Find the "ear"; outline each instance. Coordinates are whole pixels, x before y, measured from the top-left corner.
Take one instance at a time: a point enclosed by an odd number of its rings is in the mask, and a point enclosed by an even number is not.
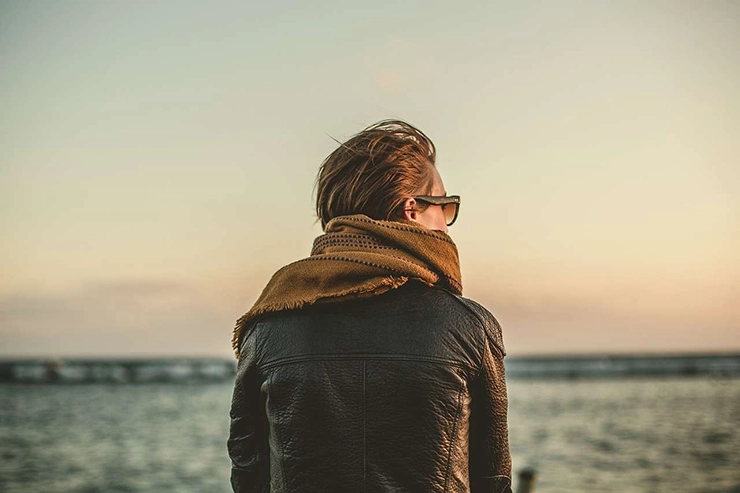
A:
[[[417,205],[415,199],[409,198],[404,202],[403,206],[404,212],[404,219],[414,221],[418,221],[417,216],[417,210],[408,210],[411,209],[415,209]]]

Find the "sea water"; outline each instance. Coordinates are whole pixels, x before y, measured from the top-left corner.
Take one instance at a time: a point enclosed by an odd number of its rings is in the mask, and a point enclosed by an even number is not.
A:
[[[537,475],[535,493],[581,492],[651,492],[740,493],[740,378],[696,376],[660,378],[563,379],[513,379],[508,380],[510,441],[515,474],[524,467],[533,467]],[[232,383],[228,382],[203,384],[6,384],[0,385],[0,491],[9,493],[126,492],[229,492],[230,462],[226,451]]]

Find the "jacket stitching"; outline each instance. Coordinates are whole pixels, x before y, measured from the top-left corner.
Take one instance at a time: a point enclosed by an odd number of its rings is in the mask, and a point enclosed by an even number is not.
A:
[[[478,369],[474,378],[477,381],[483,371],[485,365],[486,357],[487,353],[489,352],[489,348],[487,342],[487,336],[484,332],[483,342],[482,353],[482,358],[480,366]]]
[[[284,456],[283,443],[281,437],[279,426],[279,419],[276,419],[275,426],[276,438],[278,443],[278,447],[280,451],[279,468],[282,469],[282,477],[284,482],[284,486],[287,491],[287,479],[285,474],[285,470],[283,460]],[[272,383],[274,379],[274,373],[270,378],[270,389],[272,392]]]
[[[241,335],[241,340],[239,345],[240,349],[240,354],[244,354],[246,353],[245,349],[249,338],[254,332],[254,330],[258,324],[258,320],[255,320],[248,326],[244,329]]]
[[[483,331],[483,347],[484,345],[483,351],[488,346],[487,342],[488,338],[488,334],[487,325],[485,321],[479,313],[478,313],[464,302],[461,296],[459,296],[453,293],[450,293],[455,300],[461,305],[465,307],[467,311],[473,314],[479,322]],[[502,358],[505,357],[505,353],[498,346],[494,341],[492,341],[497,350]],[[476,374],[476,378],[481,372],[483,368],[483,364],[484,360],[481,360],[481,363]],[[480,353],[485,357],[484,351]],[[446,290],[443,291],[447,292]]]
[[[366,491],[367,485],[367,435],[366,431],[367,427],[367,395],[366,390],[367,368],[367,361],[363,359],[363,479],[363,491]]]
[[[373,355],[361,354],[355,355],[333,354],[318,354],[314,355],[305,355],[281,358],[267,363],[262,366],[263,371],[279,366],[307,361],[334,360],[350,360],[367,359],[393,361],[420,362],[446,364],[463,368],[468,369],[468,365],[462,362],[441,358],[410,355],[401,354],[397,355]]]
[[[455,440],[457,432],[457,427],[461,410],[461,400],[463,389],[462,386],[458,392],[457,406],[457,410],[453,427],[451,440],[450,441],[450,446],[448,454],[446,470],[445,475],[444,487],[443,491],[447,492],[451,464],[452,452],[455,446]]]
[[[466,310],[474,315],[481,325],[481,328],[483,332],[481,347],[481,361],[479,367],[476,372],[474,379],[476,380],[482,371],[484,366],[485,357],[485,353],[487,345],[487,338],[485,322],[479,314],[474,310],[470,308],[467,304],[463,302],[459,296],[453,294],[453,298],[461,305],[464,306]]]

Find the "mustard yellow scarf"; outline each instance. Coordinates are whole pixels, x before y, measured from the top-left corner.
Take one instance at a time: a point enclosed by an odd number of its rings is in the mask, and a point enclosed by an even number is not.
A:
[[[364,214],[338,216],[327,223],[325,233],[315,239],[310,256],[284,266],[274,274],[251,309],[238,319],[233,332],[232,345],[238,359],[241,333],[262,314],[297,308],[307,305],[377,295],[402,285],[410,279],[417,279],[429,285],[438,285],[458,295],[462,295],[462,288],[458,252],[453,240],[445,232],[428,229],[408,220],[392,221],[373,220]]]

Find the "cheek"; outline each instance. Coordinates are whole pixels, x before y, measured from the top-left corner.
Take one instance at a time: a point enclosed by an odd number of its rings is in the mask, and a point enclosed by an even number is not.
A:
[[[436,220],[441,224],[446,225],[445,213],[441,207],[437,207],[434,209],[437,209],[436,214]]]

